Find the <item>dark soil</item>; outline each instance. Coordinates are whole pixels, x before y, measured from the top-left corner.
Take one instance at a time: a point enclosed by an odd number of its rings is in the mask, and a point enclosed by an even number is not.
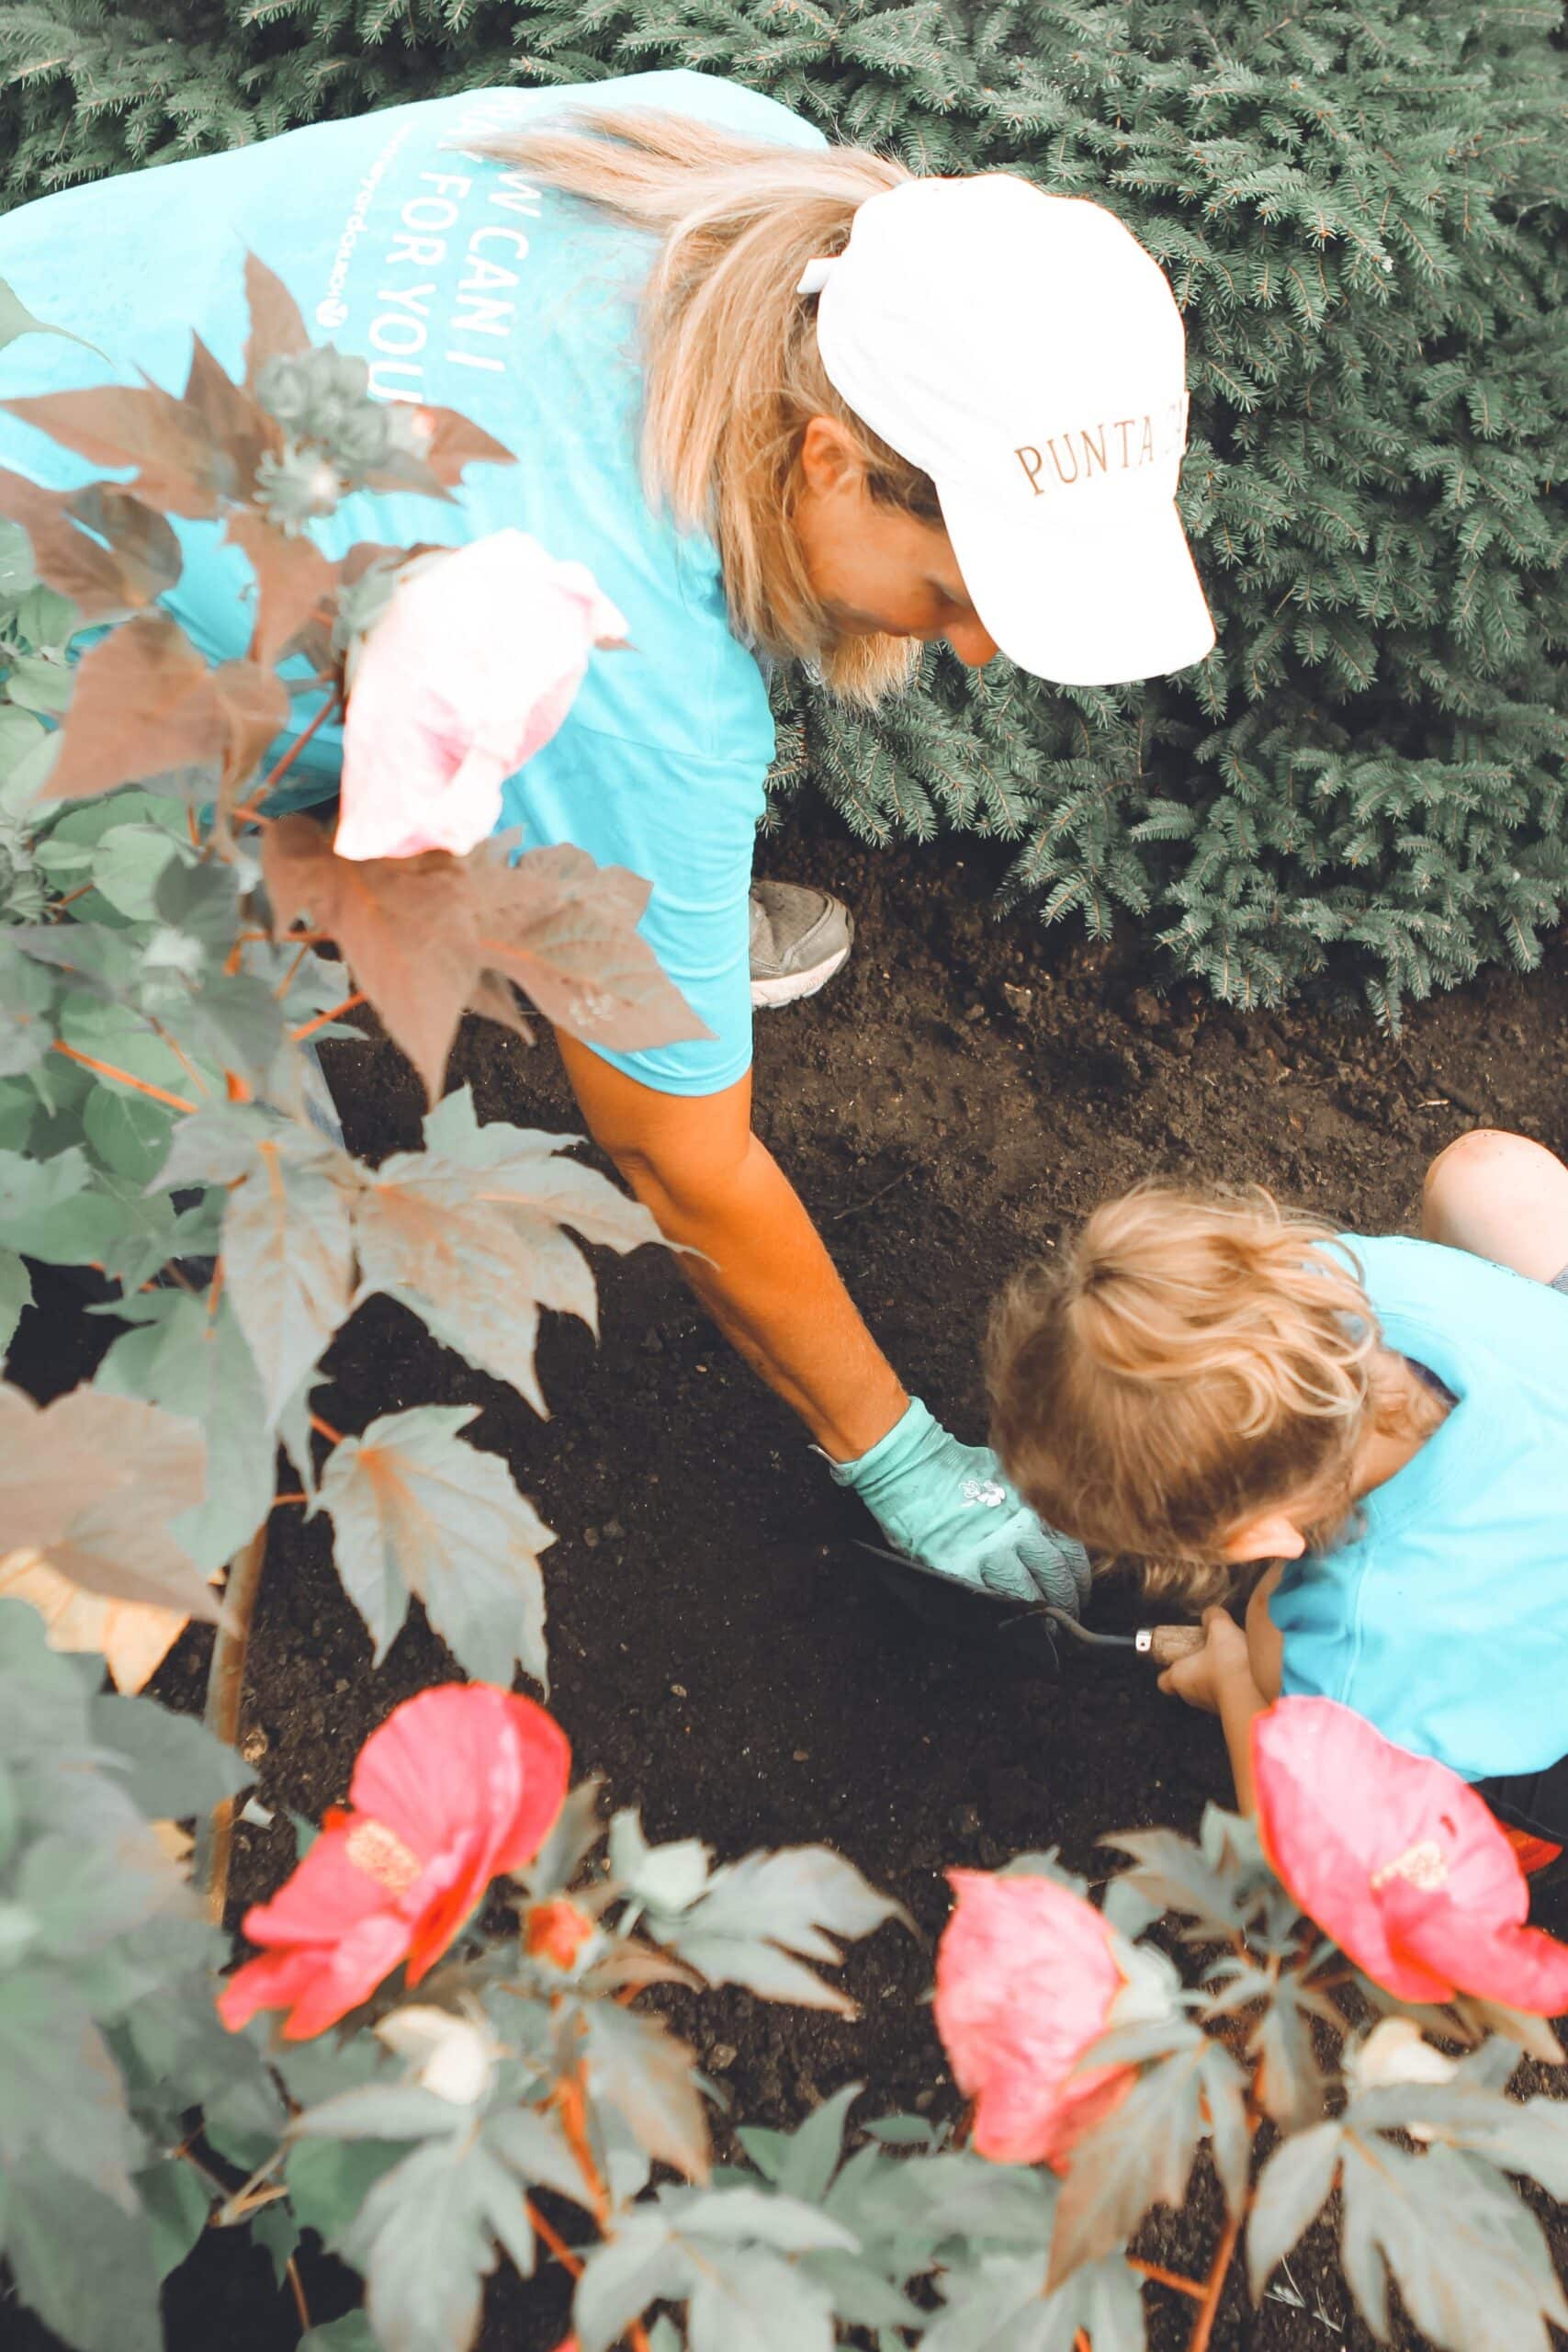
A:
[[[1075,1869],[1103,1876],[1102,1831],[1158,1823],[1193,1830],[1206,1800],[1230,1796],[1215,1724],[1157,1696],[1141,1667],[1053,1660],[1032,1623],[935,1627],[893,1600],[854,1540],[875,1531],[827,1478],[789,1415],[747,1374],[699,1315],[666,1257],[602,1262],[603,1344],[559,1320],[541,1349],[550,1422],[435,1345],[400,1308],[373,1303],[334,1351],[319,1409],[344,1430],[417,1401],[475,1402],[474,1441],[504,1455],[560,1539],[547,1558],[556,1707],[584,1771],[603,1772],[615,1804],[639,1804],[655,1838],[702,1834],[727,1858],[756,1846],[829,1838],[910,1907],[923,1939],[889,1927],[852,1959],[846,1978],[863,2012],[854,2024],[722,1993],[685,2005],[680,2019],[746,2120],[792,2121],[849,2078],[871,2085],[864,2111],[955,2107],[923,1996],[948,1902],[942,1871],[1057,1845]],[[1183,987],[1162,997],[1135,940],[1104,952],[991,916],[995,866],[981,849],[862,853],[818,813],[767,846],[773,869],[829,878],[854,904],[860,938],[849,968],[818,1001],[759,1023],[756,1120],[816,1216],[869,1321],[910,1385],[966,1436],[985,1426],[976,1347],[988,1299],[1006,1275],[1103,1196],[1154,1170],[1257,1181],[1363,1231],[1412,1230],[1426,1161],[1468,1125],[1499,1124],[1568,1147],[1568,952],[1529,978],[1496,974],[1410,1013],[1397,1040],[1358,1015],[1317,1009],[1240,1019]],[[279,1511],[252,1656],[245,1720],[265,1804],[314,1815],[344,1795],[356,1747],[398,1700],[454,1670],[421,1621],[378,1670],[331,1568],[325,1524]],[[170,2352],[285,2352],[298,2329],[263,2257],[213,2236],[168,2290]],[[1320,2229],[1291,2267],[1306,2308],[1230,2295],[1214,2352],[1371,2352]],[[569,1127],[574,1114],[554,1054],[471,1024],[454,1077],[471,1080],[481,1116]],[[375,1157],[418,1142],[418,1087],[390,1047],[337,1047],[331,1067],[354,1147]],[[483,2352],[546,2352],[566,2330],[559,2277],[492,2289]],[[1201,2272],[1214,2238],[1215,2203],[1205,2195],[1150,2229],[1150,2258]],[[233,1891],[238,1904],[265,1895],[289,1865],[288,1832],[241,1829]],[[175,1703],[199,1703],[206,1635],[187,1635],[158,1686]],[[1151,2338],[1160,2352],[1186,2345],[1190,2307],[1151,2289]],[[353,2300],[347,2275],[308,2261],[305,2280],[321,2318]],[[1134,1597],[1111,1591],[1097,1607],[1104,1623],[1135,1623]],[[1568,1897],[1547,1893],[1537,1916],[1568,1928]]]

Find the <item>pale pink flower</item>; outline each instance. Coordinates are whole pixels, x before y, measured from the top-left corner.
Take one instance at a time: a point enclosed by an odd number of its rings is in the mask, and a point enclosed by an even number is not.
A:
[[[1326,1698],[1292,1695],[1254,1719],[1251,1738],[1259,1833],[1268,1861],[1303,1911],[1373,1980],[1402,2001],[1442,2004],[1461,1991],[1536,2014],[1553,2016],[1568,2011],[1568,1949],[1527,1924],[1529,1887],[1506,1833],[1480,1795],[1445,1766],[1396,1747],[1352,1710]]]
[[[581,684],[592,648],[623,643],[626,624],[581,563],[558,561],[530,536],[506,528],[410,567],[360,646],[353,664],[344,734],[341,811],[334,846],[339,856],[357,860],[404,857],[433,849],[463,855],[493,831],[501,814],[502,783],[538,752],[558,729]]]
[[[957,1901],[937,1952],[935,2020],[960,2091],[975,2101],[974,2147],[993,2161],[1063,2165],[1073,2145],[1119,2104],[1135,2079],[1135,2068],[1123,2064],[1079,2069],[1079,2060],[1107,2029],[1111,2010],[1128,1980],[1118,1961],[1115,1933],[1090,1904],[1050,1879],[953,1870],[947,1874]]]

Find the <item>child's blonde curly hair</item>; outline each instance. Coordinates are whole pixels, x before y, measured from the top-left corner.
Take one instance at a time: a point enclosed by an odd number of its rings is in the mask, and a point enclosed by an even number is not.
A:
[[[1283,1507],[1317,1539],[1341,1526],[1353,1503],[1356,1460],[1365,1434],[1381,1421],[1374,1366],[1382,1335],[1352,1252],[1323,1221],[1283,1208],[1263,1189],[1223,1193],[1147,1184],[1097,1209],[1061,1256],[1020,1276],[995,1309],[987,1352],[997,1450],[1016,1486],[1043,1518],[1099,1553],[1139,1560],[1148,1587],[1198,1602],[1234,1594],[1256,1571],[1224,1561],[1226,1540],[1256,1517]]]

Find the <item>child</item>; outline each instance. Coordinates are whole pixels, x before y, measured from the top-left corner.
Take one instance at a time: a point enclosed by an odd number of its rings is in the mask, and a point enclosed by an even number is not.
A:
[[[1250,1808],[1249,1723],[1280,1691],[1324,1694],[1354,1707],[1388,1736],[1475,1781],[1520,1843],[1568,1840],[1568,1169],[1526,1138],[1482,1130],[1459,1138],[1427,1172],[1422,1240],[1345,1237],[1255,1191],[1234,1195],[1148,1186],[1100,1207],[1060,1259],[1021,1278],[997,1309],[989,1351],[996,1445],[1008,1473],[1037,1513],[1100,1555],[1138,1558],[1150,1591],[1214,1603],[1252,1589],[1245,1632],[1223,1607],[1205,1610],[1206,1646],[1163,1675],[1160,1687],[1221,1715],[1243,1806]]]

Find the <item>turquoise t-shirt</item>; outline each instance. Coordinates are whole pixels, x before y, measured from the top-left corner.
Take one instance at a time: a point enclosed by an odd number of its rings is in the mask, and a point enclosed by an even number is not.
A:
[[[362,492],[313,532],[333,557],[356,541],[460,543],[507,526],[531,533],[557,558],[582,560],[627,619],[631,650],[598,653],[561,731],[506,787],[502,826],[523,825],[526,845],[572,842],[652,882],[643,933],[714,1038],[607,1058],[662,1093],[706,1095],[739,1080],[750,1063],[747,895],[773,736],[764,680],[755,656],[730,633],[715,547],[650,511],[638,470],[641,388],[637,308],[653,243],[463,149],[466,142],[581,102],[660,107],[785,143],[822,145],[820,134],[761,95],[697,74],[673,71],[547,92],[475,91],[295,131],[254,146],[65,190],[0,218],[0,275],[36,315],[90,338],[114,364],[54,336],[25,336],[0,352],[0,398],[147,376],[182,389],[194,330],[238,374],[245,333],[242,257],[248,245],[285,280],[317,337],[367,359],[378,394],[458,408],[517,454],[517,466],[472,468],[457,505]],[[248,568],[211,526],[179,526],[187,570],[166,604],[211,659],[244,651]],[[0,413],[0,463],[61,488],[97,471],[18,421]],[[332,789],[341,752],[335,729],[321,729],[302,757],[321,793]]]
[[[1445,1420],[1400,1473],[1362,1499],[1353,1539],[1287,1567],[1269,1606],[1283,1640],[1282,1690],[1327,1696],[1353,1707],[1394,1742],[1443,1762],[1469,1780],[1542,1770],[1568,1753],[1568,1295],[1466,1252],[1414,1239],[1343,1238],[1359,1262],[1387,1346],[1437,1374],[1457,1399]]]

